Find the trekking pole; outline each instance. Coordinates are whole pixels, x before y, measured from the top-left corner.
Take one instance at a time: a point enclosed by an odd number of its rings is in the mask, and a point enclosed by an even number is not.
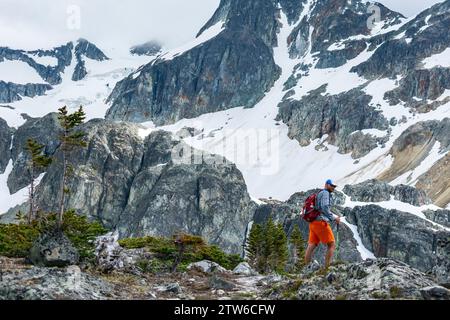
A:
[[[336,234],[337,232],[336,239],[336,257],[335,255],[336,261],[339,257],[340,245],[340,224],[336,224]],[[337,215],[340,217],[341,217],[341,214],[338,213]]]
[[[337,224],[337,229],[336,246],[336,261],[339,257],[340,241],[339,230],[340,232],[340,224]]]

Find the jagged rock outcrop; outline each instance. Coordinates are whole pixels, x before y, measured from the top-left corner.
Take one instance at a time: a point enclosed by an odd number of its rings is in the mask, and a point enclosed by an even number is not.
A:
[[[350,70],[368,79],[373,79],[383,77],[389,77],[394,78],[398,75],[405,75],[410,71],[420,67],[423,59],[432,55],[440,53],[450,45],[450,37],[446,27],[450,22],[450,2],[444,1],[424,11],[396,31],[374,37],[369,40],[371,50],[375,50],[372,56],[366,61],[356,66]]]
[[[298,289],[290,293],[289,298],[301,300],[402,300],[445,300],[449,299],[450,290],[438,285],[428,276],[404,263],[389,259],[379,259],[377,260],[369,260],[352,264],[344,264],[331,267],[327,276],[315,274],[309,277],[303,278]],[[283,294],[287,289],[293,286],[292,282],[284,280],[273,289],[267,298],[274,299],[287,299]]]
[[[423,206],[431,203],[431,201],[423,190],[420,190],[410,186],[402,185],[393,186],[381,181],[373,179],[354,185],[346,185],[343,190],[344,193],[350,197],[352,201],[367,202],[377,202],[388,201],[393,199],[416,206]]]
[[[11,146],[11,142],[13,138],[14,130],[8,126],[7,122],[1,118],[0,119],[0,154],[2,155],[0,158],[0,173],[4,172],[9,162],[11,156],[11,152],[10,150]]]
[[[369,36],[371,31],[368,26],[368,21],[372,14],[371,8],[373,4],[360,1],[333,0],[329,1],[319,1],[311,3],[310,12],[306,14],[290,35],[289,40],[291,44],[291,57],[302,57],[310,45],[311,52],[315,52],[318,60],[316,66],[318,68],[333,68],[341,66],[347,61],[353,58],[366,49],[367,45],[364,40],[349,40],[353,36]],[[400,23],[400,19],[404,16],[396,12],[391,11],[380,3],[376,3],[380,11],[381,17],[381,22],[384,28]],[[328,50],[331,44],[343,42],[343,47],[336,50]]]
[[[362,156],[368,153],[374,148],[386,141],[385,139],[373,139],[371,143],[365,144],[355,143],[352,137],[353,132],[366,129],[375,128],[384,131],[388,129],[388,122],[383,116],[381,112],[369,105],[372,98],[364,93],[359,89],[355,89],[338,95],[323,95],[324,91],[327,88],[324,86],[315,90],[299,101],[293,100],[288,100],[283,102],[279,105],[280,109],[277,120],[282,120],[289,128],[289,137],[298,140],[301,146],[305,146],[310,145],[311,141],[327,135],[326,141],[331,144],[339,146],[341,151],[345,152],[354,151],[353,156]],[[364,148],[356,150],[355,146]]]
[[[100,61],[108,60],[108,57],[97,47],[95,45],[84,39],[79,39],[75,48],[74,52],[77,63],[74,72],[72,76],[72,81],[79,81],[85,78],[87,74],[87,70],[86,70],[84,57],[86,57],[93,60]]]
[[[61,73],[72,63],[72,51],[74,47],[74,43],[70,42],[69,43],[52,49],[53,50],[36,50],[32,51],[16,50],[5,47],[0,47],[0,62],[5,60],[20,61],[27,63],[31,67],[41,76],[43,80],[51,85],[56,85],[62,82]],[[45,65],[39,63],[37,57],[52,57],[57,59],[57,65],[53,66]]]
[[[134,55],[141,55],[139,56],[145,55],[150,56],[154,56],[160,52],[161,52],[162,48],[161,44],[155,41],[150,41],[143,44],[138,45],[134,46],[130,49],[130,53]]]
[[[363,243],[366,248],[374,253],[375,256],[380,258],[385,257],[402,261],[424,272],[432,274],[440,284],[448,285],[450,282],[450,232],[442,227],[438,227],[427,221],[410,213],[403,212],[396,210],[390,210],[374,205],[369,205],[354,208],[345,212],[346,220],[357,226]]]
[[[39,50],[29,51],[12,49],[5,47],[0,47],[0,63],[6,60],[13,61],[20,61],[26,63],[37,72],[42,79],[44,83],[33,83],[23,84],[7,83],[0,80],[0,103],[9,103],[21,100],[24,96],[29,97],[42,96],[49,90],[53,89],[53,85],[59,85],[62,81],[62,75],[75,59],[77,64],[76,64],[74,72],[72,76],[72,80],[77,81],[82,80],[87,75],[87,71],[85,67],[85,57],[98,61],[103,61],[108,59],[104,53],[93,44],[83,38],[75,42],[68,42],[67,44],[48,50]],[[55,64],[50,66],[42,63],[42,58],[55,58]]]
[[[235,0],[222,1],[216,13],[200,32],[199,36],[208,28],[218,23],[223,23],[224,30],[213,38],[169,60],[164,59],[164,55],[141,69],[140,71],[119,82],[109,98],[112,105],[107,114],[108,119],[142,122],[151,120],[160,125],[174,122],[184,118],[193,118],[203,114],[241,106],[253,107],[273,85],[280,74],[280,68],[275,65],[272,48],[276,43],[276,33],[278,29],[276,2],[270,0],[258,1],[253,0],[244,2]]]
[[[423,69],[411,71],[406,77],[400,80],[399,87],[385,94],[385,99],[389,101],[391,105],[396,105],[402,102],[406,102],[406,106],[417,110],[420,112],[426,112],[433,110],[449,101],[449,99],[445,99],[438,103],[435,102],[429,103],[429,101],[433,101],[441,97],[444,92],[450,88],[450,68],[436,67],[432,69]]]
[[[53,88],[50,84],[17,84],[9,82],[0,81],[0,103],[9,103],[21,100],[23,95],[32,98],[36,96],[40,96],[45,94],[49,90]]]
[[[205,161],[194,164],[183,162],[172,156],[181,153],[191,152],[191,148],[176,140],[168,132],[156,131],[143,141],[138,132],[138,127],[131,124],[110,122],[98,119],[89,122],[82,127],[87,133],[88,147],[69,156],[76,172],[69,180],[70,192],[67,196],[66,207],[75,209],[78,213],[86,215],[91,219],[99,219],[108,229],[118,229],[122,237],[133,237],[149,235],[169,237],[179,231],[200,235],[209,243],[218,245],[228,252],[241,253],[245,229],[252,217],[255,205],[250,198],[242,175],[233,164],[220,157],[214,158],[208,155],[195,154]],[[60,193],[61,164],[59,151],[56,151],[53,163],[48,169],[37,190],[37,205],[43,210],[51,212],[57,210]],[[218,161],[212,163],[212,158]]]

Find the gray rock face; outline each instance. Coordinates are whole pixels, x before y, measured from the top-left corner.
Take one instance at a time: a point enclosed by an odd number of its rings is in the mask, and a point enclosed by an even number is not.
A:
[[[345,214],[349,222],[358,226],[358,230],[363,243],[366,248],[374,253],[376,257],[386,257],[402,261],[422,271],[432,274],[440,284],[449,284],[450,265],[449,261],[450,247],[450,232],[440,228],[436,227],[431,223],[411,214],[395,210],[387,210],[375,205],[368,205],[370,206],[356,207]]]
[[[47,84],[25,84],[25,85],[8,82],[0,81],[0,103],[9,103],[21,100],[21,96],[26,96],[32,98],[36,96],[40,96],[44,95],[47,91],[52,89],[52,86]]]
[[[145,55],[150,56],[154,56],[159,53],[162,49],[161,44],[155,41],[150,41],[143,44],[138,45],[134,46],[130,49],[130,53],[134,55],[138,55],[142,56]]]
[[[59,145],[58,141],[61,128],[58,121],[56,113],[52,113],[40,118],[31,118],[27,120],[27,122],[17,129],[14,135],[11,152],[11,157],[14,163],[13,171],[11,173],[8,178],[8,185],[11,195],[22,189],[30,184],[30,173],[28,169],[30,157],[28,153],[25,149],[27,139],[32,138],[45,146],[44,153],[50,156],[54,155]],[[35,178],[45,171],[41,170],[35,173]]]
[[[282,120],[289,128],[289,137],[298,140],[301,146],[306,146],[310,144],[312,140],[321,138],[325,135],[328,135],[327,141],[331,144],[339,146],[341,152],[350,151],[361,144],[355,144],[351,134],[364,129],[375,128],[382,130],[388,130],[388,122],[383,116],[380,111],[375,110],[370,104],[372,98],[364,93],[359,89],[355,89],[338,95],[330,96],[329,95],[323,96],[325,87],[321,87],[303,98],[299,101],[291,100],[284,101],[279,105],[280,109],[277,120]],[[369,143],[361,150],[355,151],[354,156],[367,154],[370,150],[377,146],[376,143]]]
[[[436,210],[438,211],[426,210],[428,211],[424,211],[424,215],[429,219],[433,221],[442,225],[450,228],[450,210]]]
[[[0,117],[0,154],[2,155],[0,158],[0,173],[4,172],[9,162],[11,155],[10,156],[11,141],[13,137],[14,131],[14,129],[10,128],[6,122],[2,119]]]
[[[274,62],[272,48],[276,43],[276,33],[278,29],[278,23],[276,19],[277,11],[274,1],[269,0],[259,1],[253,0],[244,2],[235,0],[221,1],[219,9],[198,35],[219,21],[223,21],[225,30],[210,40],[170,60],[165,60],[163,56],[141,69],[137,76],[133,75],[119,82],[109,98],[112,105],[107,114],[108,119],[142,122],[152,120],[158,125],[176,122],[184,118],[193,118],[203,114],[241,106],[253,107],[273,85],[280,74],[280,69]]]
[[[184,118],[193,118],[202,114],[218,111],[240,106],[252,107],[262,98],[264,94],[273,84],[280,74],[280,70],[274,63],[271,50],[258,38],[254,34],[244,31],[236,32],[224,31],[213,39],[169,61],[159,60],[141,69],[139,76],[133,79],[133,75],[119,82],[109,98],[112,105],[107,114],[107,119],[123,120],[137,122],[152,120],[158,125],[172,123]],[[203,65],[197,64],[200,58]]]
[[[46,267],[64,267],[77,264],[79,260],[79,255],[76,249],[67,237],[61,232],[53,232],[51,233],[45,233],[38,238],[33,245],[30,251],[30,260],[35,266]]]
[[[88,147],[70,156],[76,171],[69,181],[70,192],[65,205],[92,219],[99,219],[108,229],[118,229],[121,237],[136,237],[149,235],[170,237],[178,231],[182,231],[202,236],[210,243],[218,245],[228,252],[241,253],[245,229],[252,217],[255,205],[250,198],[242,175],[235,166],[222,159],[214,164],[209,164],[205,161],[198,164],[182,164],[172,158],[172,151],[191,150],[187,145],[173,139],[169,133],[160,131],[154,132],[144,142],[139,135],[136,126],[124,123],[116,123],[100,120],[93,120],[86,124],[84,129],[87,133]],[[37,191],[37,203],[42,210],[56,211],[58,202],[61,167],[60,154],[57,150],[54,163],[50,166]],[[209,155],[203,155],[207,161]]]
[[[367,202],[376,202],[389,201],[392,197],[396,200],[416,206],[422,206],[427,204],[431,204],[431,199],[429,199],[424,191],[413,187],[404,185],[392,186],[384,182],[373,179],[375,180],[370,180],[354,185],[349,185],[345,186],[343,192],[349,196],[350,196],[352,201]]]

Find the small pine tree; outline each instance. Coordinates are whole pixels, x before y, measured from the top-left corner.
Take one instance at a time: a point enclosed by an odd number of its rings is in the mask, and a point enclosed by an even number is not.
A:
[[[274,241],[276,234],[276,226],[271,216],[263,227],[263,241],[264,245],[263,252],[263,257],[264,265],[263,269],[265,273],[272,271],[275,264],[276,256],[274,253]]]
[[[254,224],[250,232],[247,253],[248,251],[249,264],[259,272],[262,273],[268,273],[273,271],[280,272],[284,272],[288,256],[287,237],[282,225],[274,223],[274,222],[271,216],[264,224]]]
[[[294,271],[298,271],[301,270],[304,266],[304,260],[306,243],[301,233],[298,225],[296,224],[290,236],[290,237],[289,241],[292,249],[292,259],[294,262]]]
[[[264,248],[263,229],[260,224],[253,224],[252,228],[249,235],[248,244],[248,248],[247,250],[248,254],[249,264],[254,268],[259,271],[264,267],[263,254]]]
[[[62,165],[63,165],[61,181],[61,194],[58,219],[58,228],[61,229],[63,223],[65,196],[69,191],[67,185],[67,179],[70,173],[73,169],[67,160],[70,153],[79,148],[83,148],[87,146],[87,144],[84,140],[86,133],[76,129],[83,124],[86,117],[85,113],[82,107],[70,115],[66,106],[59,109],[58,119],[63,131],[60,137],[62,156]]]
[[[273,241],[273,250],[272,255],[274,256],[271,267],[273,271],[280,272],[284,272],[285,270],[286,264],[288,260],[288,246],[287,237],[283,227],[280,223],[275,226]]]
[[[36,140],[29,138],[26,143],[25,149],[30,156],[29,167],[28,169],[30,177],[29,202],[29,211],[27,220],[30,225],[35,217],[36,211],[37,209],[35,203],[35,176],[37,172],[41,169],[48,167],[52,163],[52,158],[47,156],[43,152],[46,146],[39,144]]]

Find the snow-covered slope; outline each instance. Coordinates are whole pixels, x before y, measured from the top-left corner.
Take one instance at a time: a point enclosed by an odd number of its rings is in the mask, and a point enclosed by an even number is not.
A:
[[[395,78],[387,77],[368,78],[355,72],[353,68],[371,59],[381,45],[363,50],[353,58],[336,68],[322,68],[317,66],[319,59],[311,46],[314,29],[309,30],[309,46],[303,55],[292,58],[289,40],[302,21],[310,19],[317,1],[307,1],[296,23],[289,23],[286,16],[282,11],[280,22],[282,26],[278,36],[278,47],[274,48],[275,63],[282,68],[282,75],[263,99],[252,108],[235,108],[224,111],[206,114],[193,119],[184,119],[173,125],[163,126],[159,128],[175,133],[184,127],[194,127],[199,134],[184,139],[189,145],[209,153],[217,153],[236,163],[244,175],[251,195],[256,198],[274,198],[285,201],[296,191],[311,189],[321,185],[327,178],[332,177],[341,185],[360,182],[377,177],[393,164],[391,149],[396,141],[407,128],[418,122],[443,119],[450,116],[450,100],[427,112],[418,112],[406,106],[404,102],[393,104],[388,101],[385,95],[400,86],[401,80],[407,75],[399,75]],[[320,95],[327,96],[337,96],[358,87],[371,98],[369,105],[379,111],[392,125],[385,126],[385,130],[373,129],[360,130],[364,135],[385,140],[364,156],[356,159],[349,154],[340,152],[339,147],[330,143],[327,134],[305,146],[301,146],[296,140],[292,139],[287,125],[276,119],[279,112],[278,106],[288,91],[284,84],[293,76],[299,78],[287,100],[299,100],[326,84],[326,90]],[[407,19],[403,18],[394,23],[390,20],[378,24],[369,35],[352,37],[330,45],[328,50],[335,50],[343,44],[356,39],[369,42],[382,37],[402,38],[407,31],[401,31],[410,24],[418,24],[421,20],[420,16]],[[410,172],[392,182],[394,184],[404,183],[414,185],[417,179],[448,153],[448,146],[441,148],[438,142],[431,154],[413,170],[414,179],[406,179]],[[450,60],[447,49],[426,59],[424,69],[445,64],[445,59]],[[443,101],[450,97],[448,90],[433,101]],[[297,67],[301,64],[311,66],[306,72]],[[155,127],[152,122],[144,123],[152,131]],[[429,14],[423,20],[429,22]],[[419,34],[427,28],[421,27]]]

